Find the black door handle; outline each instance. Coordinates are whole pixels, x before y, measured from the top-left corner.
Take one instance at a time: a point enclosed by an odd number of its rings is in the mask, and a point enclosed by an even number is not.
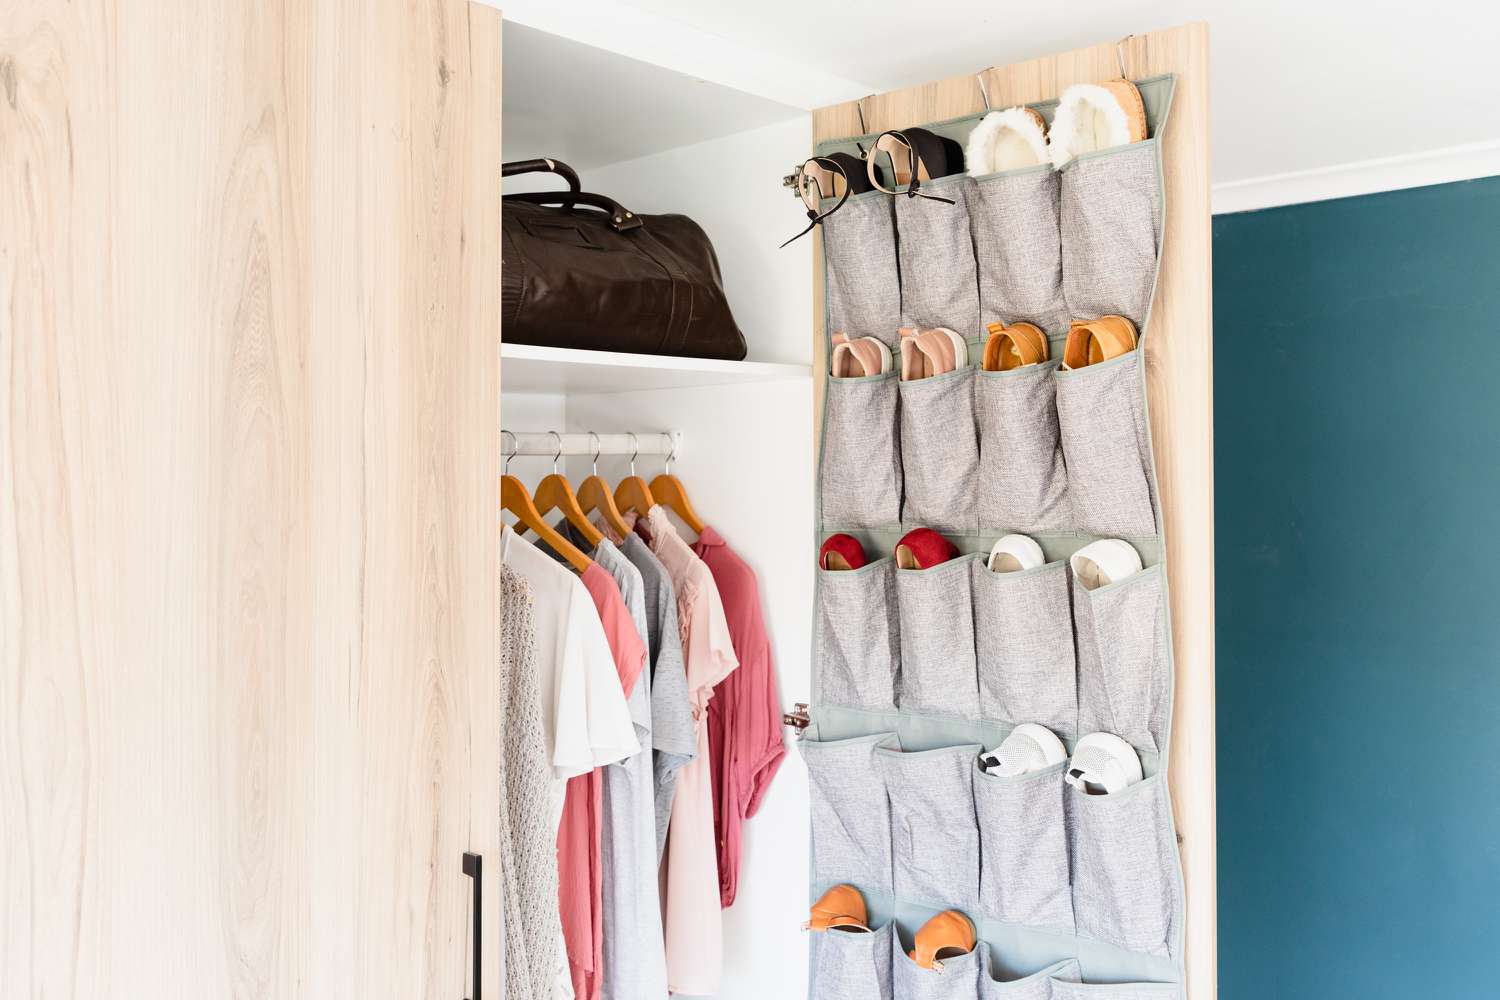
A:
[[[473,880],[472,891],[472,953],[473,957],[472,980],[472,997],[468,1000],[481,1000],[481,944],[482,882],[481,878],[482,858],[477,854],[465,852],[462,857],[462,871]]]

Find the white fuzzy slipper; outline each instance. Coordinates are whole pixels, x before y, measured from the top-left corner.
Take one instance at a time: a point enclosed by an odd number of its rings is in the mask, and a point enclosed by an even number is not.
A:
[[[1059,169],[1079,154],[1145,140],[1147,131],[1144,104],[1137,88],[1127,80],[1119,79],[1100,84],[1076,84],[1066,89],[1061,96],[1048,137],[1052,164]]]
[[[1046,125],[1041,115],[1032,109],[1018,106],[987,114],[971,131],[965,151],[965,162],[971,175],[975,176],[1038,165],[1047,162]]]

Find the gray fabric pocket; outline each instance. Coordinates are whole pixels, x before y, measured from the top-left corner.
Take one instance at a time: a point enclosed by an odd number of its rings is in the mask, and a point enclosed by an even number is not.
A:
[[[1081,981],[1081,970],[1077,959],[1070,958],[1055,963],[1031,975],[1008,981],[997,981],[985,976],[981,978],[980,1000],[1051,1000],[1054,996],[1054,982],[1068,983]]]
[[[1061,443],[1067,470],[1067,490],[1074,526],[1081,532],[1102,536],[1146,537],[1156,535],[1154,496],[1148,473],[1149,444],[1138,349],[1115,359],[1072,371],[1058,371],[1055,375],[1056,401]]]
[[[1078,655],[1079,732],[1110,732],[1143,751],[1160,752],[1165,745],[1170,685],[1162,570],[1159,564],[1119,582],[1091,591],[1073,581],[1073,603]]]
[[[983,748],[977,744],[908,753],[883,745],[875,754],[889,799],[894,891],[901,898],[931,906],[970,910],[977,896],[979,876],[979,839],[972,788],[974,761]]]
[[[968,210],[978,272],[981,330],[994,321],[1008,325],[1020,321],[1034,323],[1045,331],[1065,330],[1070,318],[1063,297],[1059,211],[1059,175],[1049,164],[976,178],[969,190]]]
[[[896,710],[897,673],[900,653],[894,561],[888,557],[854,570],[831,571],[818,569],[817,666],[818,702],[876,711]]]
[[[1088,795],[1070,786],[1064,790],[1073,905],[1077,933],[1132,951],[1167,957],[1176,931],[1176,906],[1175,849],[1165,785],[1159,774],[1110,795]]]
[[[799,745],[808,769],[812,826],[814,883],[821,888],[847,881],[870,893],[892,890],[891,830],[886,788],[875,763],[875,746],[887,740],[895,741],[895,734],[885,733],[835,741],[799,740]]]
[[[901,327],[948,327],[968,339],[979,334],[979,295],[974,250],[969,226],[967,206],[968,176],[957,175],[922,183],[921,192],[954,201],[951,205],[933,198],[911,197],[903,193],[894,196],[899,256],[901,295]]]
[[[819,484],[822,524],[828,530],[894,527],[900,523],[901,458],[897,445],[897,375],[893,373],[881,376],[827,380]]]
[[[1078,735],[1074,644],[1069,599],[1069,573],[1065,562],[1055,562],[1030,570],[1006,573],[992,572],[983,559],[972,562],[972,601],[981,717],[1013,723],[1038,723],[1066,741]]]
[[[974,765],[974,794],[981,838],[980,909],[987,916],[1003,921],[1073,931],[1073,916],[1069,877],[1068,848],[1063,808],[1065,761],[1035,773],[1011,777],[994,776],[979,769],[977,759]]]
[[[814,960],[811,1000],[893,1000],[891,973],[892,942],[895,937],[892,923],[868,933],[852,933],[836,930],[814,933],[812,937]]]
[[[972,558],[961,556],[926,570],[895,570],[900,622],[901,680],[899,707],[904,711],[978,719],[979,710],[970,573]]]
[[[939,970],[921,968],[903,949],[898,938],[892,937],[892,962],[895,997],[901,1000],[978,1000],[979,981],[982,975],[986,950],[982,942],[969,952],[961,956],[941,959],[943,968]]]
[[[869,335],[895,347],[901,311],[894,215],[890,197],[878,191],[850,197],[843,206],[825,219],[822,224],[826,269],[827,333],[843,333],[854,339]]]
[[[1176,1000],[1183,995],[1181,986],[1173,983],[1144,983],[1090,984],[1067,982],[1054,982],[1051,1000]]]
[[[1071,318],[1091,319],[1110,314],[1124,315],[1142,329],[1149,309],[1157,267],[1157,252],[1161,221],[1161,186],[1158,174],[1156,139],[1078,157],[1062,169],[1060,189],[1060,221],[1063,291]]]
[[[941,532],[968,533],[976,532],[975,493],[978,477],[979,455],[974,413],[974,370],[966,367],[952,372],[917,380],[899,382],[901,462],[904,476],[903,523],[910,527],[929,527]]]
[[[976,506],[977,523],[981,530],[1031,532],[1060,530],[1070,526],[1071,516],[1067,495],[1067,472],[1060,443],[1054,376],[1060,362],[1055,360],[1005,372],[978,371],[975,378],[974,405],[979,444],[979,463]]]

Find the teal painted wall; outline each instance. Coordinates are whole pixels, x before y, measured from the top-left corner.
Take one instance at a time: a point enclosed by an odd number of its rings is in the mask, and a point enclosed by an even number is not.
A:
[[[1215,218],[1214,227],[1219,939],[1221,996],[1226,1000],[1356,997],[1364,1000],[1500,998],[1500,571],[1500,177]]]

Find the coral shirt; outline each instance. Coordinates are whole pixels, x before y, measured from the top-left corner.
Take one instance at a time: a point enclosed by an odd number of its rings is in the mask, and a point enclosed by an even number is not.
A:
[[[716,686],[709,708],[710,757],[721,906],[728,908],[735,901],[744,822],[755,814],[785,754],[779,707],[778,685],[754,570],[726,544],[717,531],[708,525],[693,548],[711,572],[721,598],[739,667]]]
[[[602,773],[598,768],[569,780],[558,838],[559,906],[574,995],[580,1000],[596,1000],[600,995],[603,941],[602,866]],[[615,665],[620,689],[628,697],[640,675],[646,656],[646,647],[610,574],[593,563],[579,577],[595,604]],[[589,691],[589,698],[618,698],[619,691]]]

